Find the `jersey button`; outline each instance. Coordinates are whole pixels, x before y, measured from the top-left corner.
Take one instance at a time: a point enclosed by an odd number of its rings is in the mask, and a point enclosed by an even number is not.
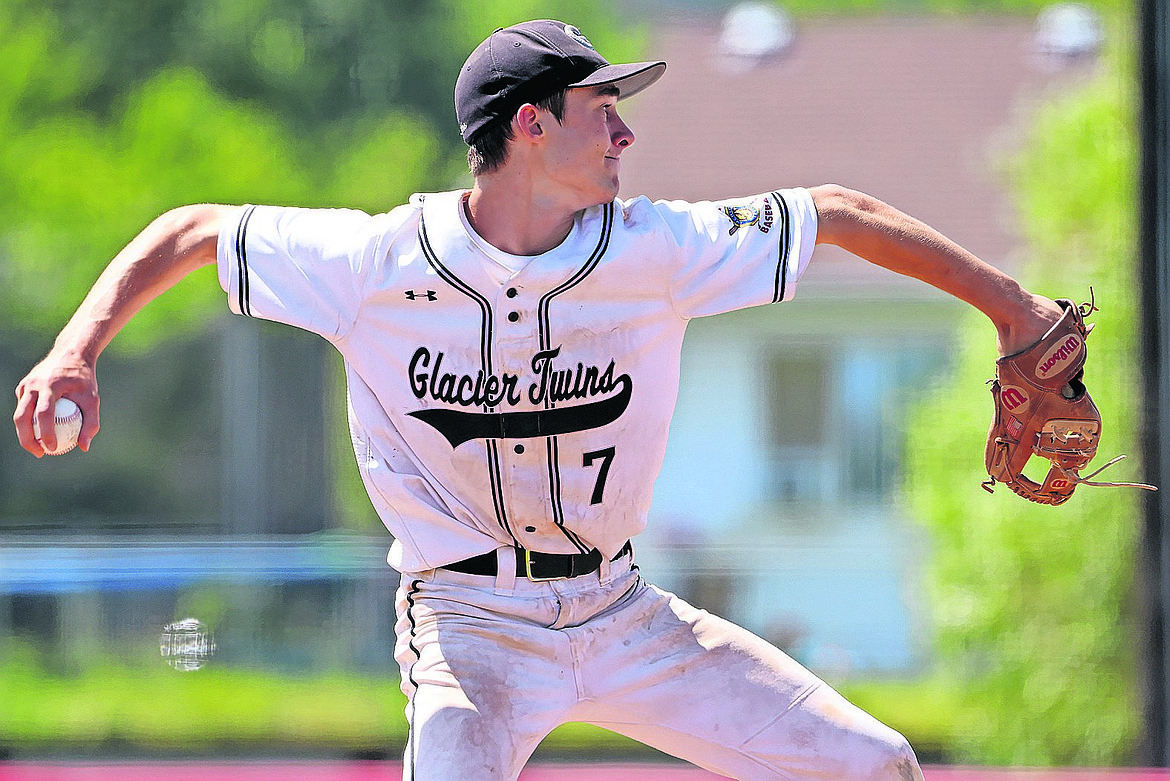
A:
[[[507,289],[506,293],[507,297],[511,298],[515,298],[518,294],[517,288],[512,287]]]
[[[511,322],[516,323],[520,318],[519,312],[513,311],[508,314],[507,319]]]
[[[536,532],[536,527],[532,526],[525,526],[525,531],[529,533],[533,533]]]
[[[518,444],[514,446],[514,452],[517,454],[523,454],[525,451],[524,444]]]

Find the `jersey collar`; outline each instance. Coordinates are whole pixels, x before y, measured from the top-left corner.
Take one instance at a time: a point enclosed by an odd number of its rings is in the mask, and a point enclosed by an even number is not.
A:
[[[579,274],[584,267],[600,262],[607,246],[615,209],[613,203],[588,208],[578,215],[568,236],[562,243],[550,251],[534,257],[519,271],[511,272],[484,254],[467,231],[459,214],[466,190],[425,195],[422,205],[422,232],[433,253],[460,279],[482,293],[490,294],[506,284],[522,284],[531,289],[551,289]]]

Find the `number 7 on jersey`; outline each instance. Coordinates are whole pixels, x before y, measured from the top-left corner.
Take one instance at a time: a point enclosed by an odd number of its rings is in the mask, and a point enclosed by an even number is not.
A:
[[[615,452],[615,446],[583,454],[583,467],[590,467],[596,459],[602,459],[591,499],[591,506],[602,502],[605,483]]]

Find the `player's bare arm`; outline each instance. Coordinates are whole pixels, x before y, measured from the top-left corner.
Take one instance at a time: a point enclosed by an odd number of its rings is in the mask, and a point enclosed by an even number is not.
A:
[[[976,307],[992,320],[998,331],[997,345],[1001,355],[1013,354],[1038,340],[1060,316],[1062,311],[1052,300],[1029,292],[1010,276],[981,260],[934,229],[873,197],[838,185],[828,184],[810,189],[818,215],[817,243],[834,244],[864,259],[901,274],[917,278]]]
[[[167,290],[194,270],[215,263],[217,239],[223,214],[233,207],[207,205],[176,208],[157,218],[122,250],[105,269],[55,341],[49,353],[16,387],[17,406],[13,418],[20,445],[38,458],[56,447],[52,409],[57,398],[67,396],[81,407],[84,423],[77,442],[86,451],[99,427],[99,400],[95,366],[98,356],[127,322],[150,301]],[[44,441],[38,441],[32,431],[35,418]]]

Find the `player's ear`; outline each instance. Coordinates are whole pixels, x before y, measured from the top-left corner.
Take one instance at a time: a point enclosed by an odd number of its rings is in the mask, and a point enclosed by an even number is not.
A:
[[[535,142],[544,136],[544,132],[539,122],[540,118],[539,110],[532,104],[526,103],[518,109],[514,119],[514,124],[518,137]]]

